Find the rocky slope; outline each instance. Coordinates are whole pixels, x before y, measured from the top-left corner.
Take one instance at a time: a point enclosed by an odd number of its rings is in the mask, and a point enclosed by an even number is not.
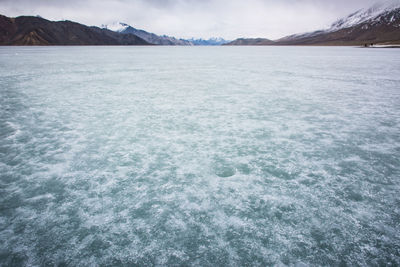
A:
[[[370,8],[361,10],[354,13],[333,23],[331,27],[327,29],[309,33],[293,35],[277,40],[277,43],[291,45],[360,45],[374,43],[396,43],[400,41],[400,1],[395,0],[384,3],[376,4]]]
[[[148,45],[149,43],[134,34],[121,34],[108,30],[95,27],[90,27],[77,23],[69,21],[50,21],[39,17],[23,16],[15,18],[9,18],[0,14],[0,45]]]
[[[393,44],[400,43],[400,0],[394,0],[377,4],[369,8],[360,10],[344,18],[338,20],[332,24],[330,28],[313,32],[292,35],[276,40],[272,43],[261,43],[257,40],[246,39],[246,45],[334,45],[361,45],[374,43]],[[239,42],[240,38],[230,44],[235,45],[242,45],[243,41]]]

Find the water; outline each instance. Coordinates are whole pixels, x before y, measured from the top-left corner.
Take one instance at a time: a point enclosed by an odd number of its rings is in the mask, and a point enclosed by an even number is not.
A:
[[[0,266],[87,266],[178,265],[223,266],[310,265],[400,265],[400,52],[395,49],[376,49],[299,47],[1,47],[0,55]]]

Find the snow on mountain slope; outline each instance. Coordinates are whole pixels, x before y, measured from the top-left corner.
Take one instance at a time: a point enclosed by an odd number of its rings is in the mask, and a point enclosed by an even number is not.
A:
[[[160,36],[140,29],[137,29],[125,23],[119,22],[115,23],[114,23],[107,25],[104,24],[100,27],[110,30],[124,34],[132,34],[137,36],[145,40],[151,44],[160,45],[181,45],[188,46],[193,45],[190,41],[182,39],[179,39],[172,37],[164,35]]]
[[[378,3],[367,9],[362,9],[344,18],[340,19],[333,23],[328,31],[334,31],[346,28],[352,27],[361,23],[378,20],[382,16],[397,9],[400,9],[400,0],[392,0],[384,2]]]
[[[400,0],[389,0],[389,1],[377,3],[369,8],[362,9],[334,22],[329,28],[316,31],[290,35],[277,40],[275,41],[287,44],[294,41],[317,39],[323,37],[322,43],[327,41],[325,37],[330,34],[332,38],[327,39],[340,40],[340,38],[345,38],[342,40],[351,40],[356,37],[354,34],[365,35],[365,31],[369,31],[371,35],[368,38],[374,39],[372,35],[380,36],[385,32],[392,31],[398,32],[395,28],[400,28]],[[371,29],[378,27],[379,26],[385,25],[390,28],[380,29],[377,33],[372,34]],[[337,35],[336,33],[345,29],[351,29],[352,30],[347,31],[345,35],[341,34]],[[362,32],[353,29],[361,25]]]
[[[125,30],[129,27],[129,25],[124,23],[118,22],[113,22],[115,23],[104,25],[106,24],[101,25],[101,28],[104,28],[113,31],[117,32],[121,32]]]
[[[177,38],[164,35],[160,36],[153,33],[150,33],[146,31],[134,28],[126,23],[119,22],[115,22],[110,24],[102,24],[101,28],[107,29],[112,31],[126,34],[129,33],[133,34],[143,39],[152,44],[161,45],[182,45],[186,46],[197,45],[220,45],[230,42],[220,37],[216,37],[205,40],[206,39],[198,39],[192,38],[187,40],[183,39],[177,39]]]
[[[195,45],[222,45],[227,43],[230,42],[220,37],[211,37],[213,38],[205,39],[198,39],[192,38],[187,40],[189,41]]]

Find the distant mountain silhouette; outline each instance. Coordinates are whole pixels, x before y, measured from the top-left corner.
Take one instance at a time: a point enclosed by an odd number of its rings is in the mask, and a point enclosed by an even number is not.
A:
[[[222,45],[230,42],[222,38],[218,37],[212,37],[214,38],[204,39],[198,39],[192,38],[187,40],[189,41],[195,45],[200,46],[215,46]]]
[[[264,38],[240,38],[226,44],[227,45],[239,45],[243,46],[254,45],[254,46],[261,45],[274,45],[275,43],[274,41]]]
[[[148,45],[149,43],[134,34],[122,34],[96,27],[90,27],[77,23],[69,21],[60,21],[54,22],[39,17],[27,16],[23,16],[15,18],[10,18],[0,14],[0,45]]]

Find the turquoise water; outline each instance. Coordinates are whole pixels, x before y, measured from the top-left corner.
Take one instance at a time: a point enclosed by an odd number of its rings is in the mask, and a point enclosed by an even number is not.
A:
[[[212,266],[400,265],[400,52],[395,49],[375,49],[303,47],[0,47],[0,266],[151,266],[155,265]]]

